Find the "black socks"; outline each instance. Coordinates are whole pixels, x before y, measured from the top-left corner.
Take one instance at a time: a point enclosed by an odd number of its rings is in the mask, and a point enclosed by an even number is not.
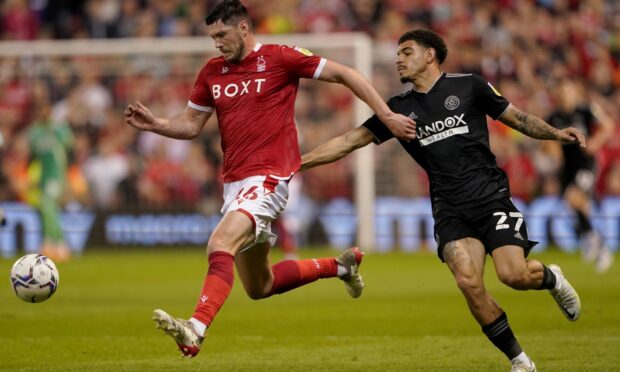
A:
[[[522,350],[511,329],[508,323],[507,317],[505,313],[502,313],[496,320],[489,324],[482,327],[482,330],[491,342],[507,356],[511,360],[520,354],[521,354]]]
[[[542,283],[538,289],[540,290],[545,289],[550,289],[548,290],[555,288],[556,282],[556,277],[554,273],[546,266],[542,264],[544,270]]]

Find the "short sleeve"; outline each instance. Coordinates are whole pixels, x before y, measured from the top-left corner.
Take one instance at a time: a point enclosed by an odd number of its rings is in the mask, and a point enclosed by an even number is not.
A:
[[[200,71],[196,80],[188,102],[188,106],[196,110],[207,112],[212,112],[215,106],[213,98],[211,92],[207,83],[207,72],[208,63]]]
[[[474,105],[481,111],[495,120],[501,116],[509,106],[510,102],[501,95],[494,86],[487,82],[481,77],[478,75],[474,74],[472,75],[473,81]]]
[[[286,46],[281,46],[281,54],[284,66],[290,73],[300,78],[307,78],[318,79],[327,61],[326,59],[315,55],[313,53],[306,49],[298,47],[291,48]]]
[[[364,122],[362,125],[363,126],[370,131],[374,138],[374,142],[378,145],[391,139],[395,137],[393,134],[381,120],[380,120],[375,113],[374,115]],[[394,110],[392,103],[392,98],[387,103],[388,107],[392,110]]]

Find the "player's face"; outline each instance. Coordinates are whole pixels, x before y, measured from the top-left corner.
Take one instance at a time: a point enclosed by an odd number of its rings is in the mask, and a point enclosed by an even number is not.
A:
[[[230,63],[239,63],[245,54],[245,48],[244,41],[238,26],[227,25],[220,21],[207,26],[207,33],[215,40],[215,46],[220,52],[226,61]]]
[[[400,79],[402,83],[410,82],[419,74],[425,71],[427,67],[428,49],[421,46],[414,41],[409,40],[399,44],[397,51],[397,56],[395,62]]]
[[[558,95],[560,104],[564,110],[572,110],[579,102],[579,92],[577,86],[571,82],[565,81],[560,84],[558,91]]]

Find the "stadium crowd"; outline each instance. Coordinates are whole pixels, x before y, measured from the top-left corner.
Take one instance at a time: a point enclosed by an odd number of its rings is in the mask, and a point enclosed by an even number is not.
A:
[[[197,140],[191,142],[170,140],[150,133],[139,133],[123,124],[123,107],[137,99],[165,115],[183,110],[204,56],[179,55],[156,61],[142,59],[96,58],[85,55],[34,62],[28,58],[1,58],[0,63],[0,130],[3,137],[0,199],[28,201],[32,186],[27,130],[32,122],[33,105],[49,105],[53,121],[69,123],[75,137],[70,154],[68,201],[103,209],[142,208],[197,208],[212,214],[220,207],[221,184],[219,168],[222,159],[216,125],[210,123]],[[444,37],[450,51],[443,70],[450,72],[476,72],[493,83],[503,95],[525,111],[546,119],[556,107],[557,99],[555,88],[561,78],[574,80],[584,103],[598,103],[617,123],[620,119],[620,3],[612,0],[494,0],[246,0],[259,34],[318,33],[361,31],[370,34],[375,41],[373,83],[385,98],[402,91],[393,63],[396,39],[406,30],[421,27],[433,29]],[[5,0],[0,7],[0,40],[25,40],[204,36],[204,16],[215,1],[187,0],[57,0],[51,1]],[[491,121],[492,146],[500,165],[509,175],[513,195],[527,202],[538,196],[559,194],[558,171],[562,156],[555,150]],[[303,83],[296,109],[303,149],[308,150],[356,125],[352,118],[352,98],[346,89],[337,87],[319,88]],[[408,197],[427,196],[427,183],[422,170],[412,174],[408,156],[395,145],[377,148],[378,195]],[[303,194],[317,205],[337,197],[352,198],[352,171],[349,159],[303,174]],[[598,196],[620,196],[620,125],[616,125],[615,134],[596,156],[599,164],[596,191]]]

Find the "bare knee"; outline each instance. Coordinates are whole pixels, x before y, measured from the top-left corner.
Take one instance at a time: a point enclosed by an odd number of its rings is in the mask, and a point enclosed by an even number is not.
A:
[[[262,291],[250,290],[251,291],[246,290],[246,292],[249,298],[253,300],[258,300],[263,299],[268,296]]]
[[[222,240],[215,236],[211,236],[207,244],[206,251],[207,249],[207,254],[210,254],[216,251],[222,251],[224,246],[224,242]]]
[[[207,244],[206,250],[208,255],[217,251],[226,252],[233,254],[233,247],[223,238],[217,235],[212,235]]]
[[[271,295],[270,291],[270,287],[269,289],[256,287],[257,288],[245,288],[246,293],[249,298],[253,300],[258,300],[266,298],[270,296]]]
[[[455,277],[456,283],[458,287],[466,296],[471,297],[476,297],[484,292],[484,287],[482,281],[482,279],[472,275],[456,274]]]
[[[504,284],[514,289],[524,289],[528,288],[528,282],[529,284],[528,276],[528,272],[525,269],[521,270],[513,270],[507,271],[509,270],[498,272],[498,279]]]

